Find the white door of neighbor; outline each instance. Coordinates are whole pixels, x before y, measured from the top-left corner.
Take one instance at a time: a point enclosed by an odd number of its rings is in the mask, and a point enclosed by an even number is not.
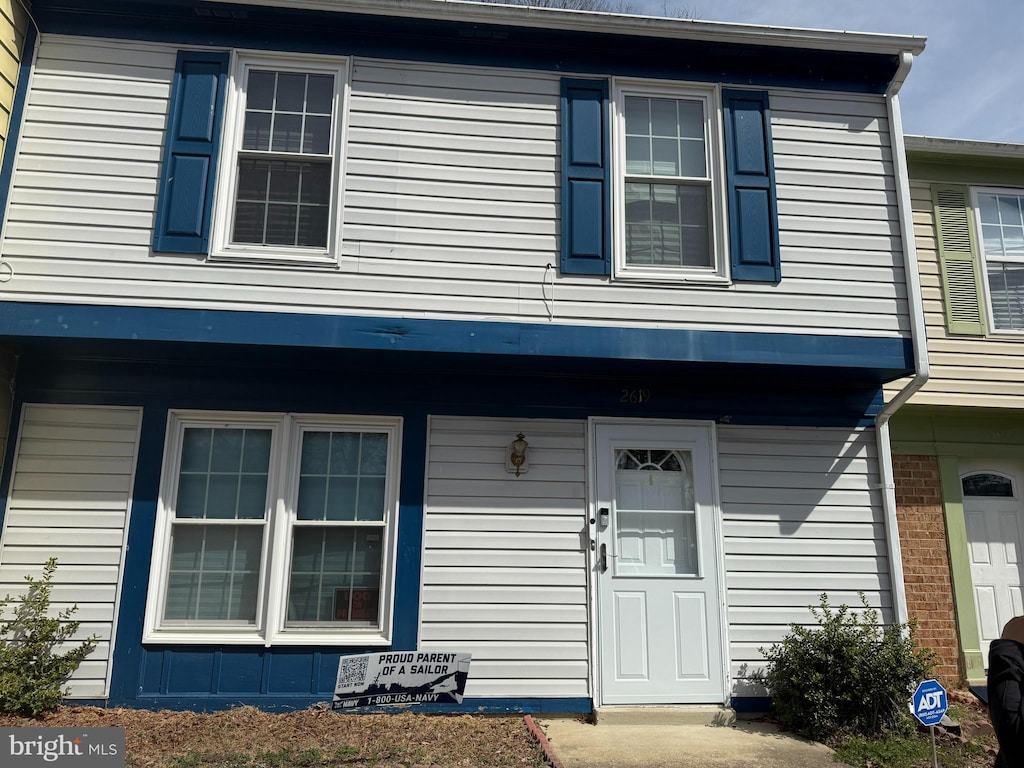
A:
[[[1013,617],[1024,613],[1022,598],[1022,535],[1022,519],[1024,515],[1015,468],[1003,462],[988,462],[985,469],[962,474],[963,500],[972,580],[982,653],[987,665],[989,643],[1000,636],[1002,627]]]
[[[597,585],[599,596],[600,693],[601,704],[723,703],[726,697],[724,642],[716,472],[713,457],[713,426],[609,423],[595,423],[597,507]]]

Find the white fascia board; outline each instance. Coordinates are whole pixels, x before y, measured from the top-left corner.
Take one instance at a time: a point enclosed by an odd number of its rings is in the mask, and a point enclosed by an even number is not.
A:
[[[937,154],[963,157],[1024,158],[1024,144],[921,136],[913,136],[909,135],[904,137],[905,145],[907,152]]]
[[[782,27],[669,18],[474,2],[466,0],[340,0],[210,0],[238,5],[256,5],[298,9],[418,18],[602,33],[745,44],[897,55],[907,52],[918,56],[925,49],[926,37]]]

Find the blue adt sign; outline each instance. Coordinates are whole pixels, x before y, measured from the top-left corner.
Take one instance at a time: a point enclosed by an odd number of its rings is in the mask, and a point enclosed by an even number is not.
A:
[[[916,718],[925,726],[932,726],[939,723],[947,710],[947,698],[945,689],[934,678],[921,682],[912,697],[912,710]]]

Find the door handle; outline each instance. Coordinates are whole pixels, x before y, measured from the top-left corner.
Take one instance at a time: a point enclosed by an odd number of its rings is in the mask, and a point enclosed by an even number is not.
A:
[[[600,546],[600,554],[598,562],[598,567],[600,572],[603,573],[607,571],[607,559],[606,544],[602,543]]]

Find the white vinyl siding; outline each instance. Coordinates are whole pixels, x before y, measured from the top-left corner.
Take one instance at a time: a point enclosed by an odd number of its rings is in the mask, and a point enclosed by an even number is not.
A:
[[[917,253],[921,279],[930,368],[929,378],[924,387],[915,394],[910,403],[916,405],[931,405],[1006,408],[1024,408],[1024,338],[1006,334],[995,336],[953,336],[948,333],[939,266],[930,181],[916,180],[911,183],[911,197]],[[887,385],[885,394],[889,400],[906,382],[900,381]]]
[[[609,282],[607,278],[559,275],[559,75],[552,72],[353,59],[344,180],[343,241],[338,271],[214,263],[190,256],[150,252],[160,156],[176,49],[169,45],[43,35],[26,111],[3,250],[16,275],[6,286],[9,300],[391,316],[415,314],[422,317],[613,325],[908,337],[909,323],[885,103],[882,97],[778,89],[770,93],[777,179],[783,281],[778,285],[742,283],[726,288]]]
[[[420,646],[425,650],[451,650],[473,653],[467,697],[588,697],[587,572],[581,533],[586,526],[584,422],[568,421],[442,418],[432,417],[430,423],[422,592]],[[529,444],[529,470],[519,478],[505,470],[509,446],[521,430]]]
[[[792,427],[719,426],[718,439],[733,695],[763,695],[763,690],[746,679],[764,660],[758,649],[782,640],[789,631],[789,623],[814,624],[808,607],[818,605],[820,593],[827,593],[832,604],[861,605],[857,592],[863,591],[886,623],[894,620],[883,508],[878,483],[878,463],[873,430],[856,430]]]
[[[112,652],[141,419],[141,408],[26,404],[23,409],[12,481],[0,544],[0,594],[18,595],[24,592],[24,574],[39,578],[46,560],[52,556],[58,559],[51,604],[54,612],[78,604],[73,619],[81,622],[76,640],[97,634],[99,643],[70,679],[71,698],[99,698],[107,696]]]
[[[583,696],[587,695],[587,558],[581,537],[586,524],[584,492],[584,424],[575,421],[433,418],[429,440],[421,635],[422,647],[473,652],[473,664],[466,695],[485,697],[542,696]],[[718,437],[731,669],[734,695],[763,695],[746,679],[763,661],[758,649],[782,640],[792,623],[812,623],[809,607],[826,591],[834,604],[860,605],[857,593],[862,590],[887,622],[894,619],[875,441],[872,430],[719,426]],[[530,471],[517,480],[504,469],[508,446],[521,430],[530,444]]]

